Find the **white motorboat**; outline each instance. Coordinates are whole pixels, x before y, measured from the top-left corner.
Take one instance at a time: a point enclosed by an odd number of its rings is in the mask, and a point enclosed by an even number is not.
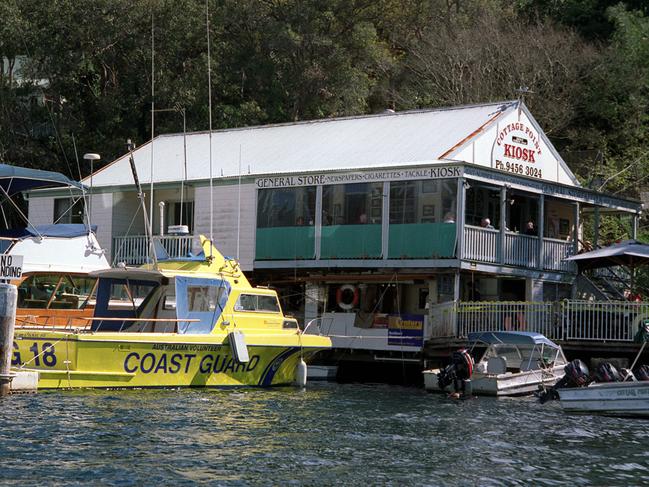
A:
[[[527,332],[507,332],[496,331],[492,332],[470,333],[467,340],[473,344],[471,351],[482,345],[488,347],[474,368],[470,378],[470,393],[479,395],[506,396],[527,395],[538,391],[540,387],[550,387],[563,377],[566,360],[561,347],[539,333]],[[425,388],[432,391],[441,391],[438,380],[441,369],[431,369],[423,371]]]
[[[565,412],[583,413],[595,413],[620,416],[634,416],[649,417],[649,381],[632,381],[605,383],[593,383],[586,387],[557,389],[561,406]]]
[[[620,416],[649,417],[649,376],[646,365],[635,370],[637,377],[630,371],[625,371],[620,376],[617,372],[601,377],[598,372],[594,374],[595,381],[585,386],[592,379],[588,374],[587,368],[581,363],[574,367],[567,367],[565,387],[556,386],[555,391],[559,395],[560,404],[564,411],[575,413],[591,413]],[[642,355],[649,339],[649,323],[645,322],[641,326],[635,341],[642,341],[643,343],[631,367],[632,370]],[[615,369],[609,364],[599,364],[609,367]]]

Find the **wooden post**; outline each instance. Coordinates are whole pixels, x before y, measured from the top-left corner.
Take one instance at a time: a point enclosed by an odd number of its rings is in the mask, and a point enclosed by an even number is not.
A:
[[[11,364],[13,353],[13,346],[17,299],[17,286],[5,283],[0,283],[0,396],[5,395],[10,393],[10,389],[12,377],[11,372]]]
[[[573,213],[574,225],[573,232],[574,248],[573,252],[576,256],[579,250],[579,238],[580,216],[580,212],[579,203],[575,202],[573,209]]]
[[[544,211],[545,203],[545,198],[544,194],[540,194],[538,202],[537,228],[538,242],[538,263],[537,268],[543,271],[545,262],[544,261],[544,232],[545,234],[544,223],[545,215]]]
[[[498,253],[497,260],[500,264],[504,264],[505,260],[505,242],[506,222],[507,200],[507,187],[503,186],[500,190],[500,202],[499,239],[499,243],[497,251]]]
[[[456,250],[457,254],[456,257],[460,262],[464,257],[464,238],[465,210],[466,190],[465,183],[466,179],[462,177],[457,179],[457,188],[456,221]]]
[[[600,208],[596,206],[594,210],[594,235],[593,250],[598,248],[599,246],[599,242],[600,220]]]

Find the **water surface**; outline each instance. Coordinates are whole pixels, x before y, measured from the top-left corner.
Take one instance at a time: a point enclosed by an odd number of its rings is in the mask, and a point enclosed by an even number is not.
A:
[[[649,421],[564,414],[557,403],[541,405],[531,399],[481,399],[454,401],[414,388],[379,385],[310,385],[308,389],[184,390],[163,390],[52,392],[1,398],[0,453],[3,468],[0,482],[25,485],[61,483],[74,484],[93,482],[122,485],[137,485],[163,482],[177,484],[202,482],[218,485],[526,485],[649,485]]]

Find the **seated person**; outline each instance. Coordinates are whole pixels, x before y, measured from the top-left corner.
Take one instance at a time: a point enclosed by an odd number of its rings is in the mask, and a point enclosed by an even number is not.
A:
[[[494,228],[491,224],[491,222],[489,218],[485,217],[481,219],[481,227],[489,229],[494,229]]]

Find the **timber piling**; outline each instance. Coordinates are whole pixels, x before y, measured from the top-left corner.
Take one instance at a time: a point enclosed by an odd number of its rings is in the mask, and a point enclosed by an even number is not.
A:
[[[0,283],[0,396],[6,395],[11,392],[11,383],[14,376],[11,371],[11,365],[13,353],[14,331],[16,314],[17,298],[17,289],[15,285],[4,283]]]

